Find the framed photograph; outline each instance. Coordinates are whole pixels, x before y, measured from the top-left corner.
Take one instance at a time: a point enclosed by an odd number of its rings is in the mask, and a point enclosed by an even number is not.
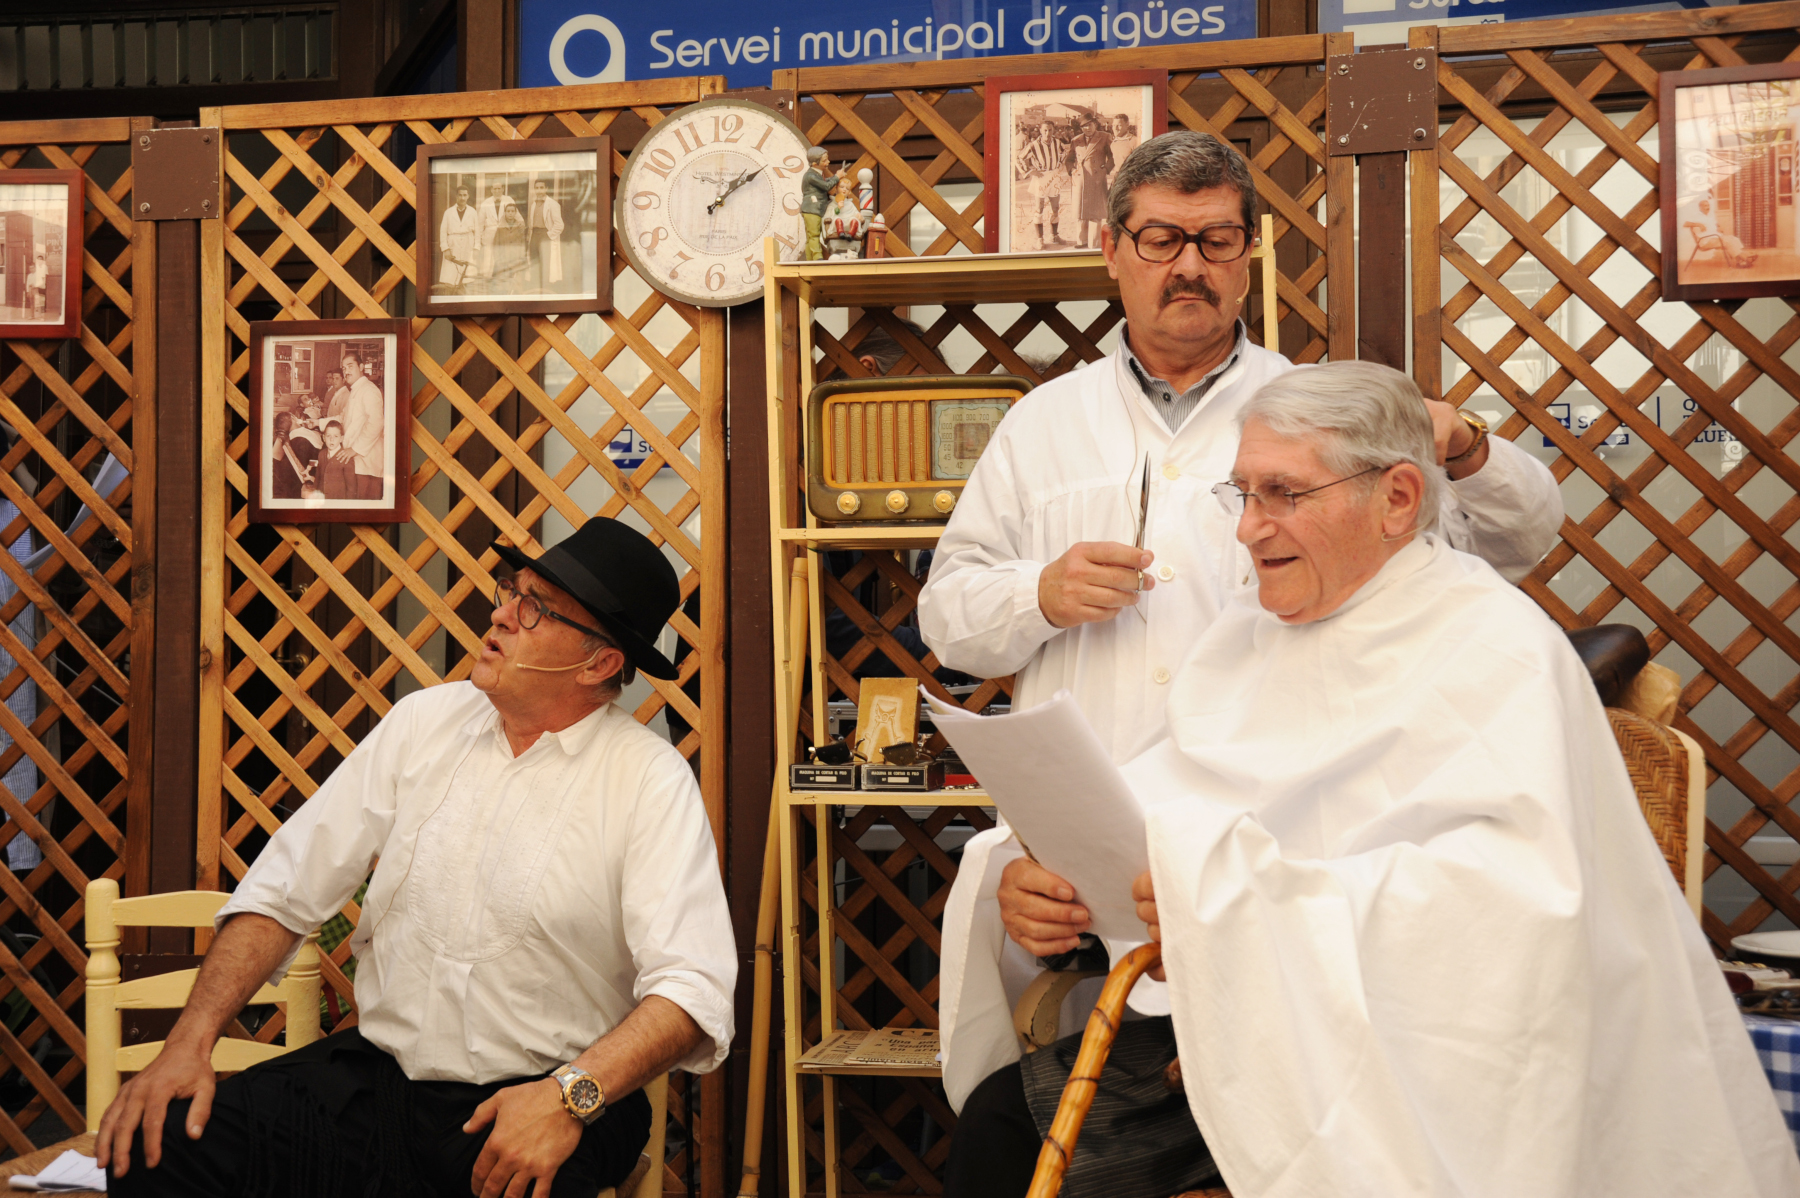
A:
[[[250,521],[261,523],[404,523],[410,519],[411,418],[411,336],[409,320],[259,321],[251,324],[250,465]]]
[[[1167,131],[1166,71],[1142,70],[992,78],[987,82],[985,156],[987,187],[984,231],[987,251],[1003,253],[1098,250],[1108,188],[1120,165],[1141,142]]]
[[[445,144],[420,147],[417,153],[416,257],[418,313],[426,315],[601,313],[612,309],[611,148],[609,137]]]
[[[79,337],[81,320],[80,301],[83,256],[85,176],[81,170],[25,169],[0,171],[0,338],[42,339]]]
[[[1670,300],[1700,300],[1800,294],[1800,208],[1793,204],[1795,149],[1800,118],[1800,62],[1662,73],[1659,87],[1661,143],[1660,177],[1663,298]]]

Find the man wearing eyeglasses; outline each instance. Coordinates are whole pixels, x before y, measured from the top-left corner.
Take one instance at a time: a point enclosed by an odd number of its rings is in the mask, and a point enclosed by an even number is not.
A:
[[[731,1040],[736,954],[711,829],[689,763],[614,701],[638,671],[672,680],[678,671],[653,643],[680,600],[679,582],[660,548],[624,524],[598,517],[536,558],[496,543],[508,568],[468,680],[426,688],[401,700],[262,850],[226,906],[186,1008],[157,1060],[123,1087],[101,1122],[96,1152],[115,1196],[459,1194],[587,1198],[629,1176],[649,1135],[650,1107],[641,1087],[671,1067],[706,1073],[723,1061]],[[216,1084],[209,1054],[225,1026],[264,981],[284,973],[304,935],[341,910],[368,879],[355,938],[357,1025]]]
[[[977,465],[942,537],[919,607],[920,632],[944,666],[982,677],[1014,676],[1013,705],[1024,710],[1068,688],[1114,759],[1124,763],[1164,736],[1167,685],[1188,649],[1252,575],[1250,560],[1208,490],[1228,475],[1238,445],[1235,416],[1258,388],[1295,365],[1249,341],[1241,318],[1249,288],[1256,196],[1250,167],[1234,149],[1208,134],[1180,130],[1145,142],[1120,167],[1109,192],[1102,248],[1127,318],[1114,354],[1039,387],[1003,421]],[[1081,941],[1086,915],[1069,884],[1034,864],[1003,826],[969,841],[946,911],[941,1013],[946,1090],[958,1109],[982,1080],[1019,1057],[1010,1008],[1042,965],[1102,964],[1107,954]],[[1429,401],[1439,462],[1449,477],[1438,519],[1451,546],[1479,555],[1516,583],[1550,550],[1563,517],[1560,496],[1549,470],[1505,439],[1489,439],[1479,417]],[[960,1164],[991,1164],[994,1158],[952,1155],[950,1190],[1000,1195],[993,1177],[957,1177]],[[1080,988],[1064,1006],[1063,1029],[1076,1030],[1098,987]]]

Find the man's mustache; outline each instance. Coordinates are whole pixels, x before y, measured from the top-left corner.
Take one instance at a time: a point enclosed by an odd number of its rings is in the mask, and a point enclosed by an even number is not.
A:
[[[1171,280],[1162,293],[1160,305],[1165,306],[1182,297],[1192,297],[1217,307],[1221,305],[1220,295],[1204,278]]]

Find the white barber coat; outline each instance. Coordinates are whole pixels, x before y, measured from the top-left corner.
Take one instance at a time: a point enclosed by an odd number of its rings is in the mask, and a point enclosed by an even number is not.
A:
[[[982,677],[1016,674],[1013,705],[1022,711],[1068,688],[1116,762],[1124,762],[1162,738],[1169,680],[1192,646],[1239,588],[1254,584],[1248,552],[1235,541],[1235,524],[1209,492],[1230,473],[1237,447],[1236,417],[1260,385],[1296,367],[1288,359],[1240,339],[1238,357],[1173,435],[1132,376],[1122,351],[1037,388],[1008,414],[979,461],[939,543],[919,607],[920,632],[944,665]],[[969,841],[945,913],[940,1010],[947,1092],[955,1108],[987,1074],[1019,1057],[1010,1008],[1040,967],[1003,934],[995,898],[1001,870],[1021,852],[1004,825]],[[1553,545],[1562,519],[1561,497],[1550,471],[1512,443],[1495,438],[1483,469],[1444,488],[1439,523],[1452,546],[1481,555],[1512,581],[1522,578]],[[1144,455],[1150,455],[1153,484],[1145,542],[1157,586],[1114,620],[1058,631],[1038,609],[1037,584],[1042,569],[1079,541],[1134,541]],[[1077,1031],[1099,988],[1095,985],[1076,989],[1064,1006],[1063,1028]],[[1166,1013],[1144,989],[1133,1003],[1146,1013]]]
[[[1198,642],[1170,688],[1170,737],[1124,768],[1149,813],[1150,852],[1186,1097],[1227,1184],[1237,1198],[1524,1198],[1787,1198],[1800,1193],[1800,1164],[1720,971],[1648,828],[1593,685],[1560,628],[1482,563],[1431,539],[1410,543],[1336,613],[1314,623],[1286,625],[1251,602],[1235,603]]]
[[[364,1036],[395,1057],[409,1078],[484,1083],[546,1072],[578,1056],[652,994],[685,1009],[710,1039],[676,1067],[705,1073],[724,1060],[732,1036],[736,949],[710,827],[691,768],[669,743],[611,703],[513,757],[493,705],[469,683],[457,681],[417,692],[398,703],[263,850],[217,920],[254,910],[301,934],[337,913],[375,866],[352,947],[357,957],[356,996]]]

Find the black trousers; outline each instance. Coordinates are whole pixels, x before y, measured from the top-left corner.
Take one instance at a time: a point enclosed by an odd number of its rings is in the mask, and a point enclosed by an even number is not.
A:
[[[162,1158],[156,1169],[145,1167],[141,1132],[134,1140],[128,1173],[108,1180],[113,1198],[429,1198],[470,1196],[473,1167],[493,1125],[468,1135],[460,1129],[479,1104],[494,1093],[531,1077],[478,1085],[453,1082],[417,1082],[407,1079],[396,1061],[352,1028],[221,1081],[203,1137],[195,1142],[184,1133],[188,1101],[171,1102],[162,1137]],[[585,1130],[578,1148],[557,1173],[547,1198],[593,1198],[597,1191],[627,1178],[649,1137],[650,1104],[641,1090],[609,1106],[607,1114]]]
[[[1171,1088],[1164,1069],[1177,1058],[1172,1022],[1164,1017],[1126,1021],[1115,1039],[1061,1188],[1062,1198],[1164,1198],[1220,1182],[1218,1171],[1181,1090]],[[1028,1191],[1042,1144],[1079,1051],[1082,1036],[1078,1032],[988,1076],[971,1094],[959,1116],[946,1169],[945,1198],[1022,1198]]]

